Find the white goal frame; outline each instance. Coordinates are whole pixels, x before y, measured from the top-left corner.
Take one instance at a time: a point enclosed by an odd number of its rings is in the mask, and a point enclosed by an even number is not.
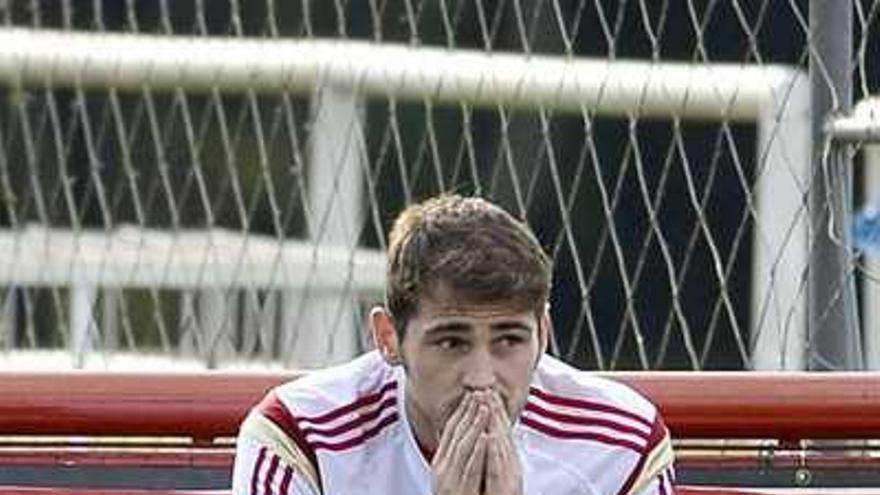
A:
[[[858,102],[850,115],[837,117],[827,122],[825,131],[831,138],[843,143],[860,143],[863,155],[863,194],[867,201],[874,203],[880,199],[880,96],[869,96]],[[880,284],[877,279],[880,275],[880,260],[868,256],[863,260],[868,280],[864,285],[861,296],[863,339],[866,369],[873,370],[880,370],[880,333],[876,329],[880,328]]]
[[[784,66],[712,63],[676,63],[503,53],[340,40],[246,39],[119,34],[4,28],[0,29],[0,83],[12,86],[99,88],[203,91],[306,92],[331,112],[315,119],[313,150],[310,157],[310,205],[332,209],[331,234],[312,240],[276,242],[276,250],[292,253],[298,242],[352,248],[353,228],[360,213],[361,170],[365,159],[360,101],[368,96],[492,107],[503,106],[626,118],[630,116],[688,120],[756,122],[758,130],[758,162],[761,175],[754,189],[754,215],[752,291],[752,367],[756,369],[803,369],[806,328],[807,217],[804,196],[810,180],[811,151],[809,89],[804,72]],[[99,268],[104,261],[84,251],[64,259],[67,270],[44,270],[35,258],[41,251],[24,245],[28,232],[10,231],[0,233],[0,243],[12,242],[18,250],[0,249],[0,285],[62,285],[87,294],[70,300],[88,309],[94,301],[94,286],[109,283],[110,272],[137,273],[140,260],[169,254],[151,252],[144,242],[130,265],[122,262],[111,270]],[[266,286],[267,280],[212,260],[198,261],[205,271],[239,270],[234,274],[217,277],[243,287]],[[274,277],[271,286],[297,288],[296,275],[288,273]],[[363,288],[381,291],[381,280],[369,277]],[[339,156],[339,143],[353,143],[358,148]],[[87,321],[72,321],[72,333],[83,332]],[[348,184],[350,194],[334,193],[340,183]],[[375,253],[364,253],[369,262],[382,266]],[[723,263],[716,259],[716,276],[723,278]],[[85,273],[102,273],[101,278],[80,277]],[[235,246],[229,260],[242,256]],[[194,285],[205,281],[196,277],[185,282]],[[233,246],[247,245],[244,240],[235,240]],[[84,312],[73,308],[72,319]],[[37,272],[22,272],[29,265]]]

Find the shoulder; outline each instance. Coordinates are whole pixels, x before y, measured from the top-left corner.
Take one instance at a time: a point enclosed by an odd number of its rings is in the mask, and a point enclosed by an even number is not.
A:
[[[543,356],[537,370],[529,399],[534,398],[536,402],[559,407],[567,407],[583,411],[602,412],[650,427],[658,416],[657,408],[649,400],[626,384],[585,371],[579,370],[551,356]]]
[[[521,418],[522,426],[546,455],[556,459],[561,464],[575,465],[584,476],[599,492],[630,493],[650,476],[672,465],[672,452],[668,431],[656,407],[649,400],[627,385],[617,381],[576,369],[550,356],[544,356],[536,371],[529,397]]]
[[[319,477],[321,454],[334,454],[354,449],[374,437],[387,426],[396,422],[399,416],[397,410],[397,375],[394,369],[386,364],[377,353],[371,352],[343,365],[312,372],[273,389],[253,408],[240,429],[239,440],[252,440],[269,447],[288,461],[315,473],[315,478]]]
[[[284,384],[271,391],[253,411],[267,418],[292,436],[296,436],[312,450],[340,450],[347,445],[356,444],[358,439],[351,436],[373,425],[376,420],[387,423],[397,419],[396,407],[397,381],[394,369],[386,364],[377,353],[371,352],[343,365],[316,371],[296,380]]]
[[[340,416],[360,406],[375,402],[387,396],[393,396],[397,382],[394,368],[386,364],[377,352],[370,352],[341,365],[310,372],[302,377],[279,386],[271,392],[285,405],[294,410],[303,418],[321,419],[332,413]]]

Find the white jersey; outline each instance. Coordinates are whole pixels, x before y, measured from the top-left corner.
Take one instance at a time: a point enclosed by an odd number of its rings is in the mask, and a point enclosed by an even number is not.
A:
[[[346,495],[350,494],[429,495],[431,491],[430,466],[409,425],[403,403],[406,376],[401,367],[388,366],[377,352],[369,353],[341,366],[319,371],[275,388],[249,415],[240,429],[233,478],[233,495]],[[525,409],[513,428],[513,436],[523,470],[524,495],[673,495],[672,450],[668,432],[654,406],[627,386],[573,368],[545,354],[537,367]]]

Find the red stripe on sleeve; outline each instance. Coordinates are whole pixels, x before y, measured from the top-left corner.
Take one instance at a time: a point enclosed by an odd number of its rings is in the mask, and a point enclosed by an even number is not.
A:
[[[272,454],[269,468],[263,482],[264,491],[264,495],[272,495],[272,481],[274,477],[278,467],[279,463],[279,456]]]
[[[287,495],[289,490],[289,486],[293,476],[293,469],[289,466],[285,466],[285,468],[282,480],[280,487],[280,491],[279,495]]]
[[[649,433],[621,422],[612,420],[594,417],[584,417],[548,410],[533,402],[527,402],[525,410],[561,423],[589,426],[599,426],[614,430],[618,432],[632,435],[648,441]]]
[[[341,442],[335,443],[317,441],[313,443],[314,449],[318,450],[320,449],[332,451],[341,451],[350,449],[360,445],[376,435],[387,426],[392,424],[398,420],[398,415],[396,411],[387,416],[375,425],[363,431],[357,436]]]
[[[397,381],[392,381],[385,384],[381,389],[374,393],[359,398],[353,402],[317,416],[311,417],[302,417],[297,419],[303,421],[307,421],[313,424],[327,423],[345,415],[366,406],[380,401],[384,394],[395,389],[397,385]]]
[[[265,460],[267,449],[266,447],[261,447],[259,451],[258,455],[254,469],[252,473],[251,482],[251,489],[250,491],[251,495],[258,495],[257,485],[259,473]]]
[[[643,424],[648,427],[652,426],[651,422],[639,415],[612,405],[589,400],[560,396],[549,393],[536,387],[531,387],[530,392],[531,394],[550,404],[587,410],[604,412],[624,417]]]
[[[583,432],[562,430],[535,420],[529,417],[521,417],[520,421],[523,425],[531,428],[549,436],[562,439],[575,439],[600,442],[605,444],[617,446],[629,449],[637,453],[641,453],[641,445],[623,438],[615,437],[594,432]]]
[[[396,405],[397,397],[392,395],[371,411],[360,414],[353,419],[343,424],[333,428],[324,428],[309,426],[305,426],[299,429],[306,437],[313,434],[318,434],[329,437],[341,435],[357,428],[379,417],[386,409],[392,408]]]

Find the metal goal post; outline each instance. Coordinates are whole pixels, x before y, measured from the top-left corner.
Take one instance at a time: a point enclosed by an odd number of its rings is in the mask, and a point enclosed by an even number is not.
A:
[[[751,315],[752,368],[759,369],[801,369],[804,365],[806,291],[803,283],[807,262],[807,223],[803,188],[809,183],[811,143],[808,80],[802,71],[784,66],[717,63],[677,63],[513,54],[340,40],[300,39],[244,39],[75,32],[0,28],[0,82],[11,87],[48,86],[150,91],[305,92],[329,109],[325,118],[316,118],[312,130],[316,137],[309,162],[310,207],[328,213],[327,233],[305,242],[312,246],[340,246],[353,249],[353,219],[362,213],[363,121],[358,105],[365,98],[373,97],[490,107],[509,107],[602,116],[757,123],[758,132],[757,163],[752,200],[747,204],[754,221]],[[69,270],[43,271],[35,258],[41,251],[24,245],[26,232],[4,232],[0,242],[14,242],[18,249],[0,251],[0,284],[36,284],[66,286],[83,297],[71,296],[71,304],[92,307],[95,286],[113,279],[93,265],[107,261],[87,254],[72,257]],[[72,308],[72,334],[87,332],[83,309]],[[249,278],[246,270],[233,277],[217,276],[244,285],[263,283]],[[336,311],[339,296],[328,295],[317,312]],[[138,266],[114,261],[113,271],[136,274]],[[132,263],[154,256],[145,242]],[[356,148],[341,156],[338,145],[344,138]],[[79,278],[79,273],[104,273],[95,279]],[[239,270],[233,266],[211,265],[211,270]],[[716,276],[723,280],[723,266],[716,262]],[[284,278],[278,284],[295,284],[293,278]],[[350,339],[354,329],[348,329],[342,339]],[[339,345],[343,352],[350,352],[351,345]],[[304,356],[312,351],[305,342]],[[31,266],[41,274],[26,272]]]

